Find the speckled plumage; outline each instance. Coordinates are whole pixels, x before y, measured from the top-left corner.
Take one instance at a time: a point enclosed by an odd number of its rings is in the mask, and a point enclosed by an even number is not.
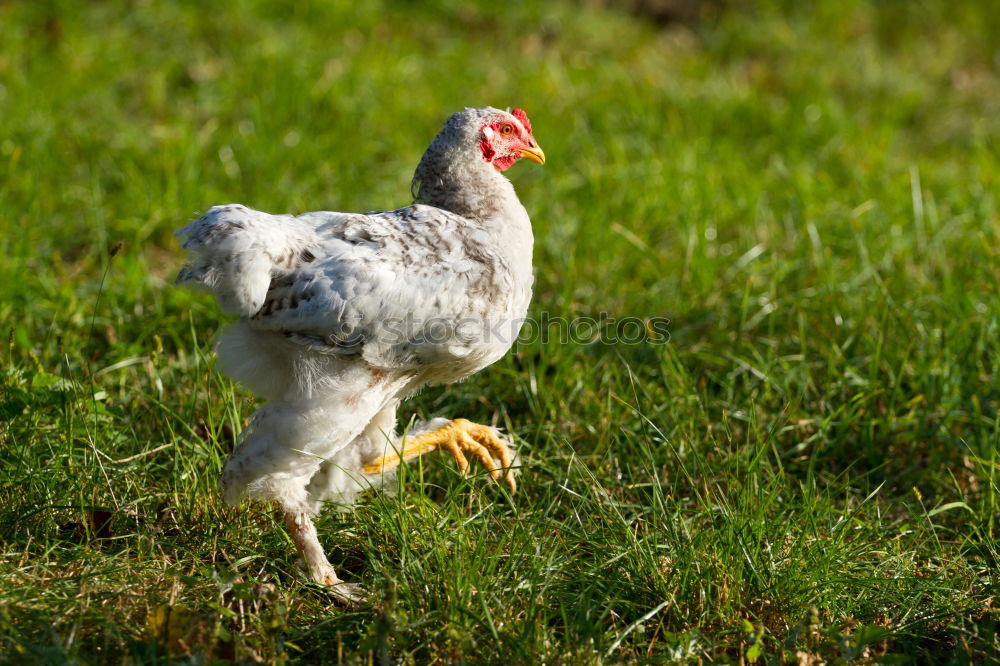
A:
[[[296,216],[268,214],[239,205],[217,206],[179,232],[191,257],[178,276],[178,283],[212,291],[224,311],[241,317],[219,338],[218,355],[222,371],[269,400],[256,414],[224,468],[221,483],[228,502],[245,496],[276,501],[288,512],[314,513],[325,499],[346,503],[378,477],[364,476],[360,468],[400,443],[394,433],[399,402],[429,382],[457,382],[496,361],[509,349],[529,304],[532,280],[531,257],[533,241],[529,217],[502,171],[519,156],[502,165],[489,156],[483,142],[503,145],[492,126],[513,124],[517,134],[537,148],[521,118],[493,108],[467,109],[450,117],[421,160],[413,179],[414,204],[391,212],[362,214],[315,212]],[[441,424],[438,420],[410,431],[422,432]]]

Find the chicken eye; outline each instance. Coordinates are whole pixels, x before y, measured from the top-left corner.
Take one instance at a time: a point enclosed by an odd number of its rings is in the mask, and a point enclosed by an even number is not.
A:
[[[513,128],[512,126],[508,124],[509,125],[503,125],[501,128],[501,133],[505,135],[509,135],[513,132]]]

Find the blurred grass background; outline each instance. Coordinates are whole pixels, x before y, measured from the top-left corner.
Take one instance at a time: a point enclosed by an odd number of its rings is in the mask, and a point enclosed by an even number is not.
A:
[[[709,2],[665,15],[657,2],[454,3],[233,2],[9,2],[0,4],[0,317],[6,335],[0,401],[0,661],[40,663],[254,662],[405,663],[994,662],[997,656],[1000,291],[1000,159],[1000,14],[989,2]],[[446,116],[461,107],[488,105],[525,107],[549,162],[509,172],[536,228],[534,315],[668,317],[670,345],[526,344],[486,372],[460,385],[426,391],[409,404],[414,412],[496,422],[517,436],[525,467],[521,492],[512,498],[478,478],[461,480],[447,461],[423,460],[395,496],[368,496],[353,514],[325,513],[318,526],[333,562],[375,592],[372,608],[344,612],[296,572],[291,542],[266,506],[225,507],[214,488],[218,469],[254,402],[211,370],[210,340],[224,323],[211,299],[169,286],[182,259],[171,231],[211,205],[235,201],[272,212],[381,210],[408,204],[411,170]]]

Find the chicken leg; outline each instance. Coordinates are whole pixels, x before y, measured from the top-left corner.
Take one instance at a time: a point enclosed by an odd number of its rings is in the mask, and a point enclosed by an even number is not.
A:
[[[318,539],[316,530],[307,512],[285,510],[285,523],[299,554],[310,577],[315,583],[326,586],[337,599],[349,606],[355,606],[364,601],[367,596],[366,590],[358,584],[347,583],[341,580],[328,560]]]
[[[494,480],[506,482],[512,492],[517,491],[514,468],[515,456],[509,444],[498,435],[496,429],[471,422],[465,419],[456,419],[436,430],[404,439],[401,450],[382,456],[361,469],[366,475],[378,474],[393,469],[403,462],[440,448],[448,452],[455,460],[461,473],[465,473],[470,465],[464,453],[469,453],[482,463]]]

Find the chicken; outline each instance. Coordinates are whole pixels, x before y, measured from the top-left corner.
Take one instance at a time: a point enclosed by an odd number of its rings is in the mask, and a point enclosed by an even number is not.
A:
[[[412,182],[413,204],[390,212],[359,214],[315,212],[295,216],[268,214],[239,205],[217,206],[178,232],[190,256],[176,283],[211,291],[224,312],[240,317],[221,334],[216,350],[221,370],[268,401],[254,415],[222,470],[220,485],[226,501],[235,504],[245,497],[277,503],[309,576],[347,604],[364,599],[364,589],[341,580],[326,558],[311,519],[327,500],[349,505],[361,490],[380,483],[401,462],[438,448],[448,451],[463,472],[468,468],[467,454],[483,464],[493,478],[515,488],[515,456],[508,442],[493,428],[458,419],[436,419],[410,427],[405,438],[395,435],[398,404],[426,384],[456,382],[481,370],[507,353],[524,319],[531,296],[533,235],[528,215],[503,172],[522,157],[542,165],[545,159],[523,110],[467,109],[452,115],[421,158]]]

